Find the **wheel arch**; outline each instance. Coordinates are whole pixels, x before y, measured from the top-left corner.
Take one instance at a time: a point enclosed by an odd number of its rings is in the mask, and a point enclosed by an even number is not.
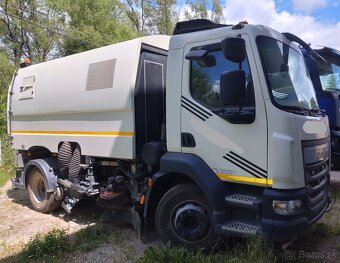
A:
[[[33,146],[28,149],[27,152],[29,155],[31,159],[36,159],[41,158],[41,159],[45,158],[49,158],[51,156],[52,152],[47,148],[43,146],[35,145],[37,146]]]
[[[155,174],[152,178],[153,183],[152,187],[148,189],[145,202],[144,212],[144,216],[149,221],[153,222],[158,203],[167,191],[176,185],[181,183],[190,182],[197,186],[201,191],[207,200],[212,210],[219,211],[223,210],[225,207],[223,200],[225,194],[228,190],[228,185],[221,181],[205,162],[199,157],[193,154],[177,153],[169,152],[162,156],[160,163],[160,171]]]
[[[166,192],[176,185],[182,183],[189,182],[194,183],[191,178],[185,175],[186,174],[168,172],[170,173],[157,172],[153,177],[153,183],[152,188],[149,188],[146,195],[144,211],[144,218],[148,218],[148,228],[154,225],[154,220],[158,204]]]
[[[37,168],[40,170],[46,182],[46,191],[49,192],[54,192],[56,189],[58,185],[57,178],[58,177],[56,173],[55,172],[55,168],[57,168],[57,160],[52,158],[47,158],[49,159],[37,159],[31,160],[26,164],[23,172],[24,174],[23,178],[25,187],[27,187],[28,179],[28,177],[32,169]]]

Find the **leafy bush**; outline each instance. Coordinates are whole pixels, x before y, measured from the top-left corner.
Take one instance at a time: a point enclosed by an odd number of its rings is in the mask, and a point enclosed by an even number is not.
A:
[[[65,253],[70,252],[72,247],[66,235],[65,230],[55,229],[44,235],[39,234],[34,237],[30,242],[26,244],[21,254],[22,260],[36,259],[40,259],[47,256],[52,255],[60,255]]]
[[[9,85],[11,81],[12,76],[14,72],[14,65],[8,60],[7,55],[3,50],[0,50],[0,138],[2,146],[2,159],[0,167],[0,186],[2,186],[9,178],[13,176],[14,168],[14,156],[13,152],[10,147],[8,140],[7,133],[7,94]]]
[[[14,152],[10,147],[9,143],[7,139],[3,140],[2,141],[2,158],[0,168],[0,187],[4,185],[9,179],[9,178],[14,177],[15,173],[14,158]]]

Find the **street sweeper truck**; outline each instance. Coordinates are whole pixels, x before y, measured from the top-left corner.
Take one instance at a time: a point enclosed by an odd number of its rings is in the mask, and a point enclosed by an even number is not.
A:
[[[173,36],[148,36],[21,68],[14,74],[8,97],[8,131],[12,148],[16,150],[17,173],[13,181],[13,188],[27,189],[32,207],[37,211],[48,213],[60,206],[70,212],[80,199],[95,198],[98,205],[113,211],[112,216],[128,219],[142,235],[156,229],[163,242],[197,248],[206,247],[220,235],[248,235],[263,234],[273,239],[288,240],[299,234],[322,217],[329,204],[329,163],[330,145],[328,119],[319,109],[314,89],[296,38],[264,26],[241,23],[233,26],[216,24],[207,20],[195,20],[177,23]]]

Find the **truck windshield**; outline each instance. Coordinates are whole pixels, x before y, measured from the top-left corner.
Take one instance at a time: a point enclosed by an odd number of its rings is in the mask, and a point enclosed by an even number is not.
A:
[[[326,62],[322,63],[317,63],[317,66],[319,74],[321,85],[323,90],[336,91],[340,91],[340,58],[330,57],[326,57],[324,58],[327,60],[327,64]]]
[[[301,53],[292,47],[274,39],[267,37],[259,37],[257,41],[258,46],[262,59],[263,66],[267,79],[267,81],[273,104],[280,108],[290,110],[317,110],[318,106],[316,96],[310,76]]]

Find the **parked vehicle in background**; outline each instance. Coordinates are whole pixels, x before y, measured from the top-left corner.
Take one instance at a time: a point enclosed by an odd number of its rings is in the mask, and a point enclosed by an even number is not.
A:
[[[264,234],[272,239],[287,240],[301,233],[322,217],[329,203],[329,135],[328,118],[319,109],[315,93],[299,47],[286,36],[266,26],[250,25],[241,23],[234,26],[216,24],[205,19],[177,23],[173,36],[149,36],[22,68],[15,74],[9,91],[8,110],[8,129],[13,149],[17,150],[16,161],[18,172],[12,183],[14,188],[27,188],[32,205],[37,211],[50,212],[61,205],[69,212],[81,198],[96,198],[99,206],[115,210],[116,217],[131,217],[130,221],[142,233],[156,229],[164,242],[196,248],[207,246],[219,235],[247,235]]]
[[[327,47],[320,49],[314,49],[315,52],[324,58],[316,60],[312,58],[310,54],[304,50],[303,51],[313,82],[317,97],[320,109],[325,110],[326,114],[328,115],[331,133],[331,160],[333,168],[338,169],[340,168],[340,51]]]

